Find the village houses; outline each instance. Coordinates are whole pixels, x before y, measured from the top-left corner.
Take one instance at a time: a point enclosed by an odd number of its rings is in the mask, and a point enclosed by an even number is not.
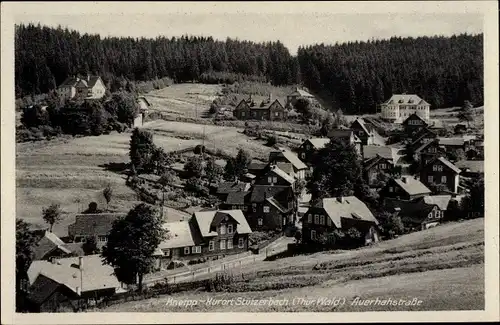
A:
[[[379,194],[381,198],[391,198],[403,200],[411,200],[425,196],[431,194],[431,190],[420,181],[410,176],[404,176],[400,178],[391,178],[387,183],[384,188],[380,190]]]
[[[287,99],[286,106],[294,106],[298,99],[302,98],[310,101],[314,101],[315,99],[314,95],[311,94],[306,91],[301,89],[297,86],[294,91],[288,95],[287,94]]]
[[[239,253],[248,250],[248,237],[252,230],[241,210],[217,210],[213,211],[202,211],[194,212],[192,216],[189,220],[165,223],[163,228],[168,229],[169,237],[160,244],[155,254],[158,260],[157,268],[164,268],[168,266],[172,260],[182,259],[186,260],[203,257],[221,257],[227,255]]]

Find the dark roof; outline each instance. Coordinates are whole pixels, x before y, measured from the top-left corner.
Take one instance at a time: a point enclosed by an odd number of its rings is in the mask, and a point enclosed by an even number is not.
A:
[[[363,157],[366,159],[373,158],[377,156],[379,156],[383,157],[392,161],[394,160],[394,152],[396,149],[391,147],[372,145],[367,145],[363,146]]]
[[[365,122],[362,118],[357,118],[356,120],[351,123],[351,129],[357,122],[363,130],[368,134],[371,132],[371,129]]]
[[[239,192],[230,192],[227,197],[225,202],[226,204],[235,205],[241,205],[246,203],[245,197],[246,199],[250,192],[248,191],[243,191]]]
[[[394,94],[383,104],[406,104],[423,105],[421,104],[429,105],[428,103],[417,95],[415,94]]]
[[[107,235],[111,229],[113,222],[119,218],[123,217],[127,214],[121,213],[103,213],[99,214],[81,214],[76,216],[75,223],[68,225],[68,233],[72,236],[78,236],[101,235]]]
[[[432,144],[438,144],[438,142],[435,138],[434,140],[426,142],[416,149],[415,150],[416,153],[418,153],[426,148]]]
[[[431,136],[437,137],[437,134],[428,128],[426,127],[422,128],[421,127],[418,131],[413,134],[412,139],[413,140],[412,144],[420,140],[424,137],[428,135],[433,135]]]
[[[28,296],[28,299],[38,305],[43,304],[61,285],[61,284],[47,277],[42,274],[40,274],[30,288],[30,292]]]
[[[400,209],[399,215],[407,220],[417,223],[423,222],[427,217],[429,213],[433,210],[436,205],[427,204],[421,200],[413,201],[409,201],[387,198],[385,201],[386,209],[393,210],[396,208]]]
[[[252,203],[256,203],[263,202],[268,198],[274,197],[275,196],[283,192],[287,191],[291,188],[290,186],[262,185],[255,185],[252,189],[250,200]]]
[[[364,167],[365,169],[369,169],[382,160],[385,160],[387,163],[392,164],[394,164],[393,163],[392,159],[390,159],[377,155],[377,156],[367,159],[364,163]]]
[[[241,192],[246,191],[249,189],[250,185],[249,183],[236,181],[237,182],[224,182],[220,183],[218,188],[217,189],[217,194],[226,194],[234,192]]]
[[[293,170],[293,164],[284,162],[277,162],[276,165],[278,168],[284,172],[289,175],[292,175],[294,171]]]

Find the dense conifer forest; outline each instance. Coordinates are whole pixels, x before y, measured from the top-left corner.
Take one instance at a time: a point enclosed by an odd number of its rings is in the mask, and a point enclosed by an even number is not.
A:
[[[72,30],[30,24],[16,26],[15,43],[15,89],[17,98],[34,94],[46,93],[54,89],[70,75],[99,74],[108,85],[118,80],[144,81],[167,77],[177,82],[222,82],[245,79],[279,85],[303,84],[313,92],[332,99],[338,107],[349,113],[361,113],[374,112],[376,105],[385,100],[393,93],[416,93],[429,102],[433,108],[463,105],[463,100],[469,100],[475,105],[483,105],[483,35],[461,35],[450,37],[393,38],[384,40],[327,45],[321,44],[299,48],[297,56],[292,56],[289,51],[280,41],[264,43],[228,39],[221,41],[208,37],[185,36],[169,38],[164,37],[135,39],[114,37],[102,38],[98,35],[82,34]]]

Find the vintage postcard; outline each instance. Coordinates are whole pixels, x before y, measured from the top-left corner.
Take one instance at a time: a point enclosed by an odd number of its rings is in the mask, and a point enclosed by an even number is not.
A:
[[[339,2],[72,2],[2,3],[2,206],[2,323],[9,324],[321,322],[384,321],[466,321],[499,319],[498,115],[498,22],[496,1]]]

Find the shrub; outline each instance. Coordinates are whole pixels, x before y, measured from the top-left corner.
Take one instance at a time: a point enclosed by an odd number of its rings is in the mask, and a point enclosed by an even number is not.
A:
[[[218,272],[214,278],[209,279],[206,283],[206,291],[213,292],[225,291],[227,288],[235,282],[235,280],[234,276],[226,272]]]
[[[278,143],[277,138],[276,136],[272,135],[267,137],[267,143],[265,143],[269,146],[273,146],[277,144]]]

